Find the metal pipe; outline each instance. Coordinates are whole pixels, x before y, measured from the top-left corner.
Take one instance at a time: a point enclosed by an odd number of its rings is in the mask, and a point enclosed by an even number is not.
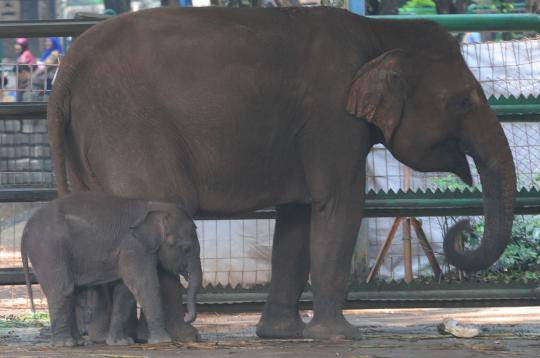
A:
[[[454,15],[395,15],[373,16],[371,18],[382,19],[417,20],[428,20],[437,22],[449,31],[456,32],[481,31],[535,31],[540,34],[540,15],[530,14],[456,14]]]
[[[10,21],[0,22],[0,38],[33,37],[64,37],[75,36],[80,34],[101,21],[91,20],[40,20],[36,21]]]
[[[495,112],[501,122],[513,122],[517,121],[522,122],[540,122],[540,104],[530,104],[492,104],[491,107]],[[0,120],[9,120],[19,118],[30,119],[46,119],[47,102],[27,102],[25,103],[4,103],[0,104]]]
[[[450,31],[458,32],[477,31],[535,31],[540,34],[540,15],[530,14],[472,14],[460,15],[395,15],[371,16],[371,18],[380,19],[417,20],[419,19],[435,21],[443,26]],[[78,35],[102,20],[40,20],[38,21],[9,21],[0,23],[0,38],[31,37],[45,37],[56,36],[61,37],[74,36]]]
[[[345,308],[349,307],[356,303],[363,301],[462,301],[489,300],[540,300],[540,288],[487,289],[454,289],[446,290],[442,289],[412,290],[389,290],[385,291],[369,290],[360,292],[354,291],[348,293]],[[265,302],[267,297],[267,293],[204,293],[198,295],[197,304],[222,304],[256,302]],[[312,292],[306,292],[301,295],[300,302],[311,302],[313,298]]]
[[[462,192],[440,191],[436,193],[413,192],[398,194],[387,193],[367,194],[365,217],[428,216],[465,215],[483,215],[483,200],[480,192],[468,193],[466,198],[459,198]],[[0,203],[17,202],[38,202],[49,201],[57,197],[57,191],[53,188],[18,188],[16,189],[0,189]],[[533,190],[518,192],[516,203],[516,214],[540,214],[540,192]],[[248,213],[226,217],[205,216],[195,218],[199,220],[263,219],[270,219],[275,218],[275,212],[272,208]],[[453,198],[442,197],[447,195],[458,196]]]

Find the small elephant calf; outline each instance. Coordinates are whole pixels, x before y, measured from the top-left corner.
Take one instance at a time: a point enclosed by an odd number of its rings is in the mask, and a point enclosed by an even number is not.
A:
[[[193,220],[180,206],[174,204],[124,199],[101,193],[76,193],[53,201],[40,208],[29,220],[24,230],[21,245],[23,264],[28,271],[28,257],[48,301],[53,344],[59,346],[71,346],[83,343],[76,326],[75,307],[75,291],[77,287],[89,287],[117,281],[113,302],[113,309],[108,340],[109,344],[126,344],[133,341],[122,332],[130,313],[126,311],[126,300],[133,294],[145,313],[149,332],[149,343],[154,343],[170,341],[170,337],[164,328],[163,315],[157,270],[158,266],[175,274],[180,274],[188,279],[186,321],[191,322],[196,318],[195,297],[202,281],[199,245]]]

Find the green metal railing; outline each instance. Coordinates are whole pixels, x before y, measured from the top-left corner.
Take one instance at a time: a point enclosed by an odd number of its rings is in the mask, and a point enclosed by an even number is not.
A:
[[[501,122],[536,122],[540,121],[540,97],[531,97],[533,96],[525,97],[521,96],[517,97],[511,96],[507,98],[502,97],[498,99],[493,97],[489,98],[489,102],[491,107],[499,118]]]
[[[435,190],[419,191],[377,192],[371,191],[366,194],[365,217],[385,217],[408,216],[424,217],[433,216],[483,215],[483,202],[482,193],[476,189],[472,190],[466,189],[462,191],[447,191]],[[0,203],[42,202],[54,199],[57,195],[56,189],[50,188],[20,188],[16,189],[0,189]],[[517,193],[516,206],[516,214],[540,214],[540,192],[536,189],[522,189]],[[276,213],[272,208],[234,216],[223,217],[201,216],[195,218],[201,220],[261,219],[274,218]]]
[[[481,215],[483,210],[482,195],[479,191],[466,190],[462,192],[436,191],[418,192],[369,192],[366,196],[366,213],[368,217],[469,215]],[[483,300],[487,298],[495,298],[508,301],[514,299],[522,303],[537,304],[539,292],[535,289],[518,287],[511,292],[506,288],[499,291],[478,291],[475,296],[470,289],[449,294],[447,290],[415,293],[409,290],[385,292],[358,292],[350,293],[347,307],[365,307],[375,303],[385,307],[392,301],[414,300],[410,307],[416,307],[418,300],[435,300],[434,306],[440,305],[442,300],[463,300],[474,296],[473,300]],[[502,14],[489,15],[377,16],[372,18],[409,20],[420,19],[431,20],[439,23],[450,31],[458,32],[475,31],[534,31],[540,34],[540,16],[527,14],[512,15]],[[0,38],[57,36],[62,37],[78,35],[99,22],[95,20],[56,20],[44,21],[0,22]],[[520,98],[490,99],[490,105],[502,122],[511,122],[540,121],[540,98]],[[48,201],[56,197],[56,189],[21,188],[0,190],[0,202],[29,202]],[[0,104],[0,119],[32,118],[37,119],[45,119],[46,103]],[[516,214],[540,214],[540,192],[536,190],[522,190],[518,192]],[[256,310],[260,310],[260,305],[251,293],[243,297],[222,297],[220,302],[215,302],[215,296],[208,296],[208,304],[215,305],[225,303],[227,311],[239,306],[238,302],[256,306]],[[24,284],[24,279],[19,269],[2,269],[0,273],[0,284]],[[264,210],[244,215],[241,218],[272,218],[276,213],[272,210]],[[198,219],[217,219],[210,217],[202,217]],[[238,303],[234,307],[229,303]],[[219,310],[212,306],[210,310]],[[311,299],[306,295],[304,299]]]
[[[449,31],[456,32],[479,31],[534,31],[540,34],[540,15],[530,14],[469,14],[463,15],[394,15],[372,16],[370,18],[379,19],[420,20],[429,20],[439,23]],[[76,36],[103,20],[41,20],[39,21],[14,21],[0,22],[0,38],[29,37],[41,37],[56,36],[61,37]]]
[[[536,122],[540,121],[540,97],[526,97],[521,96],[517,98],[512,96],[508,98],[502,97],[498,99],[493,97],[489,99],[490,106],[499,118],[501,122]],[[0,104],[0,120],[7,119],[16,119],[20,118],[29,119],[44,119],[46,115],[47,102],[24,102],[22,103],[4,103]]]
[[[458,14],[454,15],[409,15],[401,16],[397,15],[379,16],[374,16],[371,18],[384,19],[415,20],[428,20],[436,22],[443,26],[449,31],[453,32],[484,31],[508,31],[512,32],[527,31],[534,31],[540,34],[540,15],[530,14]]]

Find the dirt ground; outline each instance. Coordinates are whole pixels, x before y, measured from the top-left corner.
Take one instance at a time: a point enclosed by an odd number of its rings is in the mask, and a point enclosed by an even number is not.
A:
[[[102,345],[58,349],[49,347],[48,328],[32,328],[0,329],[0,357],[183,357],[339,357],[372,358],[497,357],[540,357],[540,307],[514,307],[506,308],[413,309],[363,310],[347,311],[347,318],[361,330],[364,338],[360,341],[268,340],[258,339],[254,333],[259,314],[243,314],[231,315],[201,314],[195,324],[201,333],[204,342],[187,344],[135,345],[121,348]],[[453,318],[464,324],[476,324],[482,331],[481,335],[472,339],[462,339],[441,335],[436,327],[445,318]],[[311,314],[308,310],[303,316],[307,320]]]

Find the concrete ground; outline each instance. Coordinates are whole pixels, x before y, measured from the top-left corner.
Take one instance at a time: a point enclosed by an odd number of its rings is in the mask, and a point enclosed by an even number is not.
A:
[[[258,314],[221,315],[213,314],[201,314],[195,324],[201,333],[204,342],[185,344],[137,345],[125,347],[110,347],[102,345],[58,349],[49,347],[48,328],[0,329],[0,357],[194,357],[334,357],[369,358],[502,357],[540,357],[540,307],[513,307],[507,308],[413,309],[361,310],[347,311],[347,318],[361,330],[364,338],[360,341],[319,341],[303,339],[297,340],[259,340],[255,334],[255,325],[259,318]],[[463,339],[442,335],[437,331],[437,326],[445,318],[453,318],[461,323],[478,325],[481,330],[480,336],[472,339]],[[311,312],[307,311],[303,316],[308,320]]]

